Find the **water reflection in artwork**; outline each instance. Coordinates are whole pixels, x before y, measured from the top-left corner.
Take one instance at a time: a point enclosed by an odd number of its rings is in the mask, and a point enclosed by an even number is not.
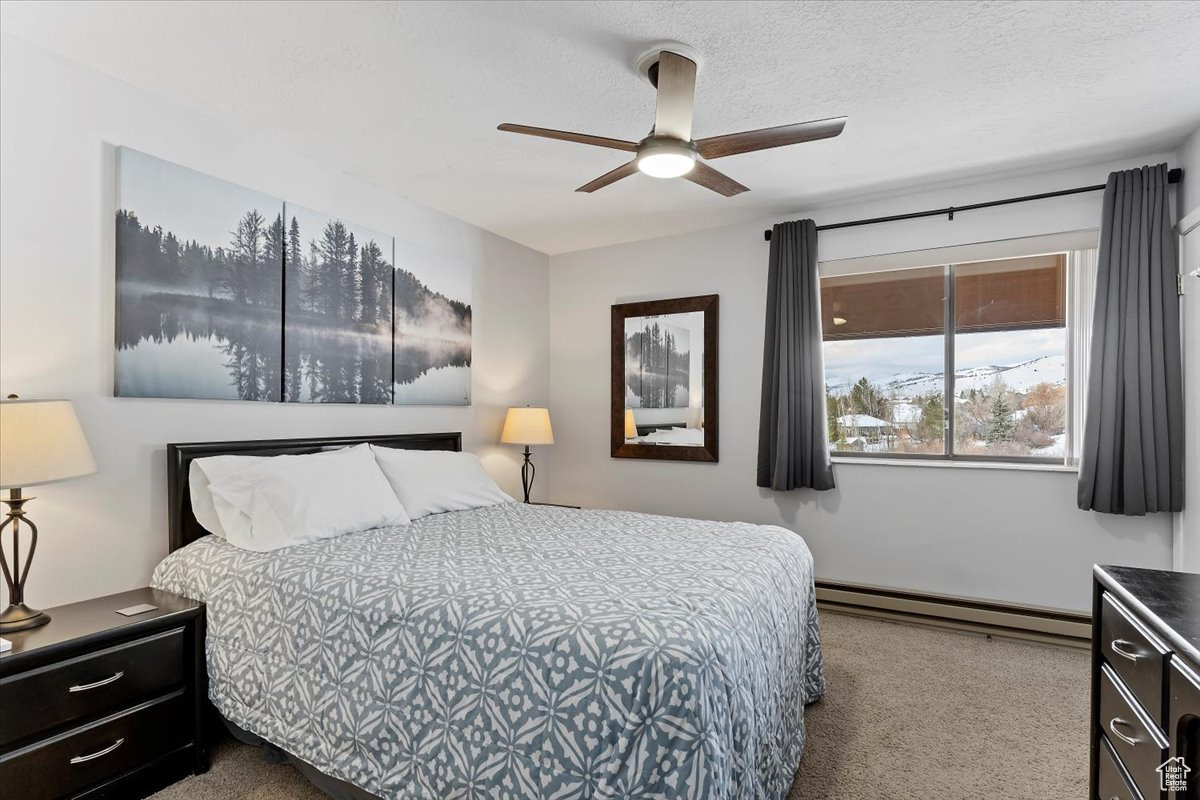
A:
[[[397,404],[469,405],[471,401],[471,365],[472,309],[470,299],[471,275],[469,266],[456,260],[397,241],[394,295],[394,397]]]
[[[470,404],[471,332],[470,271],[467,266],[408,249],[399,268],[393,238],[343,220],[282,201],[125,148],[118,148],[116,395],[125,396],[387,404]]]
[[[116,221],[117,282],[116,395],[121,396],[279,400],[282,333],[283,201],[121,147],[118,154],[120,198]]]
[[[355,224],[289,203],[286,207],[289,243],[286,264],[286,308],[284,334],[285,400],[305,402],[391,404],[392,278],[393,238]]]

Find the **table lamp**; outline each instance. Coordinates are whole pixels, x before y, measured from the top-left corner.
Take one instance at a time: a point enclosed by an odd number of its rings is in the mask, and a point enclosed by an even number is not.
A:
[[[625,410],[624,425],[625,430],[624,437],[627,440],[634,439],[638,436],[634,412],[630,407]]]
[[[500,442],[510,444],[524,444],[524,461],[521,472],[525,503],[530,503],[530,493],[534,478],[535,469],[530,459],[530,445],[549,445],[554,443],[553,434],[548,409],[529,407],[509,407],[504,423]]]
[[[49,622],[50,616],[24,604],[24,588],[37,544],[38,530],[25,514],[24,504],[34,498],[22,496],[22,488],[61,481],[94,473],[97,467],[70,400],[20,400],[10,395],[8,399],[0,402],[0,489],[9,489],[8,497],[0,500],[9,507],[0,528],[0,535],[11,526],[12,564],[7,561],[0,536],[0,565],[9,595],[9,605],[0,614],[0,634],[41,626]],[[22,565],[20,531],[23,522],[29,529],[29,547]]]

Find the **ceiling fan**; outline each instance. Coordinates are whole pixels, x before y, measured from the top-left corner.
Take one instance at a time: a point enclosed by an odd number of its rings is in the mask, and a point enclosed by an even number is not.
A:
[[[699,59],[693,48],[677,43],[655,45],[638,59],[638,68],[658,90],[654,127],[647,137],[637,142],[559,130],[506,123],[497,126],[503,131],[573,142],[635,153],[634,159],[580,187],[575,191],[591,193],[639,171],[655,178],[683,178],[728,197],[745,192],[748,188],[709,166],[704,161],[777,147],[839,136],[848,118],[838,117],[692,140],[692,125],[695,82]]]

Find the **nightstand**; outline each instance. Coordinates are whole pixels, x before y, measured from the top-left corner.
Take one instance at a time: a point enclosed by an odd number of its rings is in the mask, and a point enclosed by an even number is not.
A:
[[[141,798],[190,774],[207,771],[208,755],[201,724],[206,690],[204,658],[205,605],[167,592],[146,588],[50,609],[51,623],[41,627],[4,635],[14,647],[0,655],[0,781],[5,798]],[[158,609],[125,617],[116,610],[142,604],[152,604]]]

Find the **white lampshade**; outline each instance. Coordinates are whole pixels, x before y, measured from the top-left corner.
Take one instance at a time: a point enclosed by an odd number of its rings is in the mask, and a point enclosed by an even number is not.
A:
[[[532,445],[545,445],[554,444],[554,439],[548,409],[531,407],[514,407],[508,409],[501,436],[501,443]]]
[[[71,403],[66,400],[0,400],[0,489],[20,488],[60,481],[94,473],[96,466],[89,446]]]

